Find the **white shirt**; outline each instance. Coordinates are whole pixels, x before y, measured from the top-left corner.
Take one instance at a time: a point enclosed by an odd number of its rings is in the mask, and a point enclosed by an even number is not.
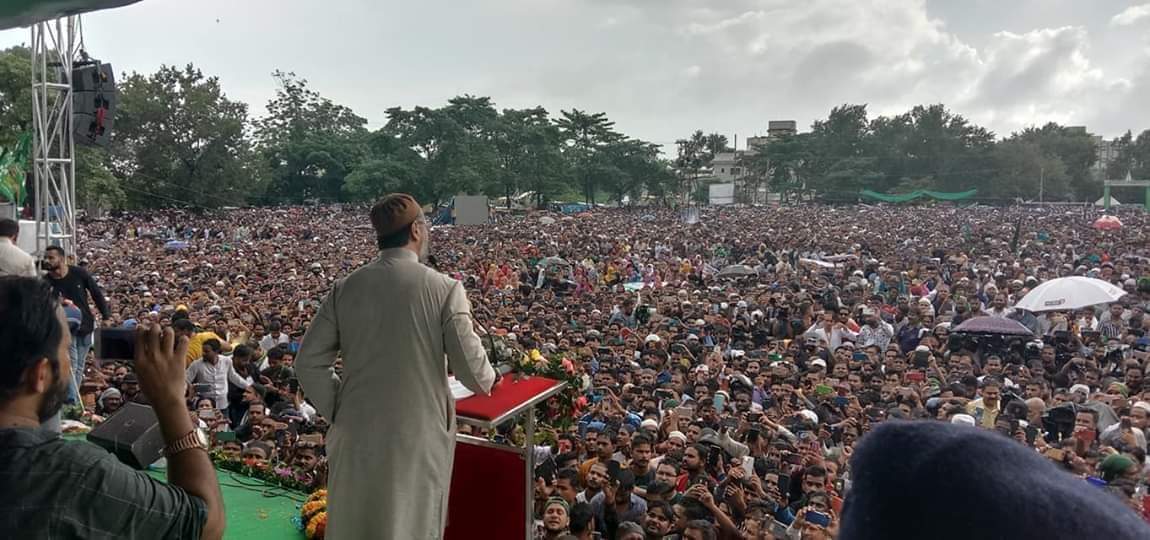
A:
[[[984,310],[987,316],[1001,318],[1009,318],[1012,313],[1014,312],[1014,308],[1010,307],[1005,307],[1001,310],[997,310],[996,308],[991,307]]]
[[[264,336],[260,341],[260,346],[265,352],[270,350],[280,344],[287,344],[289,341],[289,337],[281,332],[278,338],[274,338],[269,334]]]
[[[0,237],[0,276],[8,276],[37,277],[38,275],[34,258],[25,252],[6,237]]]
[[[845,339],[853,340],[857,338],[858,334],[850,331],[847,327],[837,328],[833,328],[829,335],[821,323],[816,323],[817,328],[810,329],[803,335],[808,337],[813,336],[826,341],[828,345],[829,350],[833,351],[840,347]]]
[[[239,387],[246,388],[252,384],[252,379],[240,376],[235,370],[230,356],[219,355],[216,363],[212,365],[201,358],[193,362],[186,370],[188,385],[198,384],[212,384],[212,390],[209,396],[215,400],[217,409],[225,409],[229,406],[227,398],[229,381]]]

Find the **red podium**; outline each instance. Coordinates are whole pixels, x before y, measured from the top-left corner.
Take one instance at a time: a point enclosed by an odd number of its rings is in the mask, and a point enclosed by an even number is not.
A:
[[[445,535],[445,540],[459,540],[479,538],[520,539],[532,540],[533,532],[533,515],[535,406],[561,391],[567,383],[547,378],[510,374],[494,386],[490,396],[475,395],[456,402],[457,423],[492,430],[525,414],[523,447],[495,443],[483,438],[458,434]]]

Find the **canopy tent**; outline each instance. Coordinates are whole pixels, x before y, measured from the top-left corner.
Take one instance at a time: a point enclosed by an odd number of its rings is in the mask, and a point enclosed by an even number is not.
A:
[[[141,0],[4,0],[0,5],[0,30],[31,25],[35,23],[60,17],[98,10],[124,6],[137,2]]]
[[[936,200],[951,201],[970,199],[978,193],[977,189],[954,193],[919,190],[903,194],[884,194],[864,189],[858,193],[861,197],[889,203],[906,203],[924,197],[928,197]]]
[[[1105,206],[1105,197],[1103,197],[1098,199],[1098,200],[1094,202],[1094,206],[1100,207]],[[1117,199],[1111,196],[1110,201],[1110,206],[1120,206],[1123,204]]]

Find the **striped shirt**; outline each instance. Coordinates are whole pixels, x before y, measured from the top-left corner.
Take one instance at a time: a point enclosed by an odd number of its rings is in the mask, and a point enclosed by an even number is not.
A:
[[[153,479],[118,462],[112,454],[90,443],[64,440],[58,435],[42,429],[10,428],[0,430],[0,538],[103,539],[141,538],[198,539],[208,515],[205,502],[181,489]]]

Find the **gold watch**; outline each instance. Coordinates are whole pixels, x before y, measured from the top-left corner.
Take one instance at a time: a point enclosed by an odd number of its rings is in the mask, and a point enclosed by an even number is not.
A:
[[[163,450],[163,454],[166,459],[184,451],[197,448],[207,451],[210,449],[210,439],[206,430],[199,428],[195,429],[165,446]]]

